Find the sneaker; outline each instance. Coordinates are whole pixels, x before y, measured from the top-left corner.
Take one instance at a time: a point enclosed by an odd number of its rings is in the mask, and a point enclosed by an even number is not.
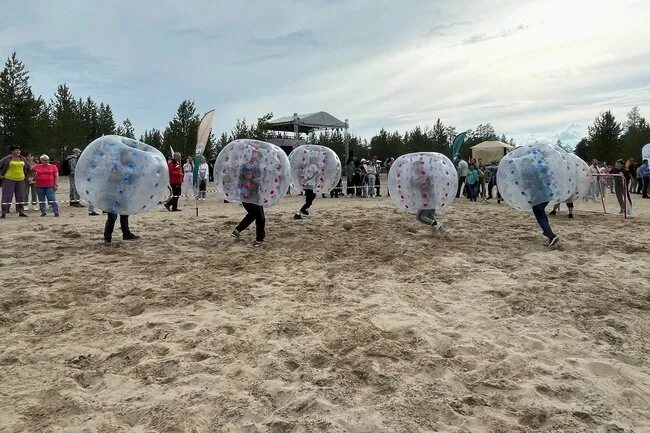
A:
[[[308,210],[307,210],[302,211],[301,209],[300,213],[306,216],[309,216],[309,214]]]
[[[175,212],[183,211],[180,209],[173,209],[170,211]]]
[[[59,217],[59,214],[57,213],[53,215],[56,217]]]
[[[125,233],[127,234],[123,234],[122,238],[124,239],[122,240],[135,240],[140,239],[140,237],[131,233]]]
[[[112,241],[111,243],[111,240],[104,239],[103,245],[104,244],[106,246],[111,245]]]
[[[295,214],[294,213],[293,219],[295,220],[299,220],[303,219],[302,215],[299,213]]]
[[[569,214],[568,217],[569,219],[573,219],[574,218],[573,214]]]
[[[258,240],[254,241],[253,246],[257,248],[262,247],[263,243],[263,241],[256,241]]]
[[[28,217],[28,215],[22,212],[20,214],[19,212],[19,217]]]
[[[170,205],[168,204],[164,204],[164,207],[169,211],[171,211]]]
[[[550,211],[548,215],[556,215],[556,211],[555,210],[551,210],[553,211]]]
[[[7,214],[4,213],[0,214],[0,219],[5,219],[6,215]]]
[[[46,213],[40,213],[42,214],[39,216],[44,217],[46,216]]]
[[[93,211],[94,212],[91,212],[87,215],[92,216],[99,216],[99,214],[98,213]]]
[[[548,246],[548,247],[552,247],[556,245],[559,241],[559,238],[556,236],[555,236],[549,241]]]
[[[231,231],[231,236],[237,239],[240,239],[240,233],[239,231],[235,229],[235,231],[234,229],[232,233]]]

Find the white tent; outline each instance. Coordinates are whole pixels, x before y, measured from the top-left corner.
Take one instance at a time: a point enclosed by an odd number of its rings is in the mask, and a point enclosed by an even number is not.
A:
[[[485,141],[470,148],[472,158],[481,158],[486,165],[492,162],[498,162],[509,152],[515,147],[512,145],[498,141]]]

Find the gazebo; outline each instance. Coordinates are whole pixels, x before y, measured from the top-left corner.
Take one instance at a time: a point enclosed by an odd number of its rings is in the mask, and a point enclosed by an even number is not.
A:
[[[484,162],[488,163],[493,162],[498,162],[509,152],[514,148],[514,146],[500,141],[485,141],[470,148],[472,158],[482,158]]]
[[[281,147],[286,151],[291,151],[296,147],[306,143],[300,134],[308,134],[311,132],[321,130],[338,130],[343,129],[346,133],[349,127],[348,119],[341,121],[330,114],[323,111],[313,113],[303,114],[294,113],[293,116],[288,116],[270,120],[266,124],[265,129],[269,132],[289,133],[293,132],[293,138],[280,136],[276,137],[268,137],[268,141]],[[345,134],[346,140],[346,155],[349,155],[349,144],[347,138],[347,134]]]

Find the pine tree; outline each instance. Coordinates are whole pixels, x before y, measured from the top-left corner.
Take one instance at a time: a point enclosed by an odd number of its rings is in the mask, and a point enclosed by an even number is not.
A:
[[[117,135],[121,135],[125,137],[135,139],[134,129],[130,119],[126,118],[123,122],[121,127],[122,129],[122,133]]]
[[[585,161],[589,163],[590,161],[589,154],[590,156],[589,142],[587,138],[582,138],[575,148],[574,153],[579,157]]]
[[[612,163],[622,156],[621,139],[620,141],[621,131],[621,127],[620,123],[616,121],[612,113],[608,110],[595,118],[594,124],[588,128],[589,153],[590,157],[603,161]]]
[[[430,134],[432,142],[432,151],[440,153],[446,155],[449,151],[449,139],[447,127],[443,124],[439,118],[438,118]]]
[[[84,147],[85,136],[82,121],[79,116],[79,112],[77,104],[66,84],[58,86],[54,101],[52,103],[52,141],[54,148],[54,152],[62,158],[70,154],[71,150],[76,147]]]
[[[633,107],[631,111],[627,115],[627,119],[624,125],[625,132],[621,138],[621,145],[622,157],[626,158],[634,158],[640,161],[642,148],[645,144],[650,143],[650,126],[640,112],[639,107]]]
[[[196,147],[198,127],[200,120],[196,110],[194,102],[185,99],[179,106],[176,114],[164,131],[163,140],[166,146],[171,146],[175,151],[179,152],[183,155],[193,155]]]
[[[145,131],[144,135],[140,137],[140,141],[150,145],[158,150],[163,151],[163,138],[160,130],[154,128],[149,131]]]
[[[33,131],[39,112],[39,103],[34,97],[29,82],[29,75],[23,63],[19,61],[15,52],[6,60],[4,68],[0,74],[0,145],[17,145],[29,150],[35,145],[32,143]]]
[[[98,136],[107,135],[111,135],[116,133],[116,125],[110,105],[106,104],[100,103],[98,114],[98,119],[97,123],[98,127],[98,131],[97,132]]]

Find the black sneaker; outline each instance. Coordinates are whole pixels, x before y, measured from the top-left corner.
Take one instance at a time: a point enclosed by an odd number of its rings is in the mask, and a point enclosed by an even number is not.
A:
[[[48,214],[44,213],[40,213],[42,214],[39,216],[44,217]]]
[[[122,236],[123,240],[136,240],[140,238],[139,236],[135,235],[132,233],[127,233]]]
[[[231,231],[231,236],[237,239],[240,239],[240,233],[239,231],[235,229],[235,231],[234,229],[232,233]]]
[[[0,214],[0,219],[5,219],[6,215],[7,214],[4,213]]]
[[[568,217],[569,219],[573,219],[574,218],[573,214],[569,214]]]
[[[183,211],[180,209],[173,209],[170,211],[175,212]]]
[[[19,217],[28,217],[28,215],[24,213],[20,212],[22,213],[19,213]]]
[[[171,211],[170,205],[168,204],[164,204],[164,207],[169,211]]]
[[[559,238],[556,236],[555,236],[549,241],[548,246],[548,247],[552,247],[556,245],[559,241]]]
[[[98,213],[93,211],[94,212],[91,212],[87,215],[92,216],[96,216],[100,215]]]
[[[299,213],[295,214],[294,213],[293,219],[295,220],[299,220],[303,219],[302,215]]]
[[[309,216],[309,214],[308,210],[301,210],[300,212],[302,215]]]

